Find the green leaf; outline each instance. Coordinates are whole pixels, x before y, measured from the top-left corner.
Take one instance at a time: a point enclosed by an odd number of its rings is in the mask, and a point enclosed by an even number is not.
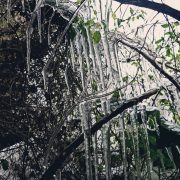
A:
[[[118,27],[122,24],[122,22],[126,21],[122,19],[119,19],[118,17],[117,21]]]
[[[165,24],[161,25],[163,28],[168,28],[169,26],[169,24]]]
[[[171,55],[171,49],[169,45],[168,45],[164,48],[166,48],[166,56],[170,57]]]
[[[170,104],[169,100],[165,99],[160,99],[159,101],[161,105],[170,106]]]
[[[83,20],[80,20],[78,24],[78,29],[79,29],[81,34],[85,37],[86,37],[86,33],[85,24]]]
[[[95,80],[93,79],[92,83],[91,84],[93,90],[97,91],[97,84]]]
[[[130,12],[132,16],[134,12],[134,11],[130,6]]]
[[[180,60],[180,54],[177,54],[175,57],[176,60]]]
[[[180,24],[177,20],[175,23],[174,21],[174,26],[179,26]]]
[[[1,159],[1,163],[3,170],[6,170],[4,171],[8,170],[9,166],[9,162],[5,159]]]
[[[155,44],[158,44],[162,42],[163,40],[164,42],[164,38],[162,36],[160,39],[155,42]]]
[[[171,51],[172,50],[168,49],[166,51],[166,56],[170,57],[171,53]]]
[[[89,20],[84,24],[89,27],[90,27],[94,25],[95,23],[94,18]]]
[[[126,77],[123,77],[123,82],[128,82],[128,76],[124,76]]]
[[[114,91],[112,97],[113,98],[118,99],[119,97],[119,91]]]
[[[93,37],[93,41],[96,45],[97,44],[99,43],[101,39],[101,35],[99,31],[95,31],[93,34],[92,39]]]

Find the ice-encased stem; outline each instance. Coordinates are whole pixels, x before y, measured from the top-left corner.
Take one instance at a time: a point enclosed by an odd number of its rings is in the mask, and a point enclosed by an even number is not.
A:
[[[110,144],[110,127],[108,122],[106,125],[105,124],[102,130],[103,141],[104,157],[105,162],[106,174],[106,180],[111,180],[111,159]],[[103,110],[105,114],[110,113],[110,102],[108,100],[104,101],[102,99],[102,102]]]
[[[40,7],[37,11],[37,16],[38,26],[39,40],[41,44],[42,42],[42,34],[41,30],[42,32],[41,21],[41,9]]]
[[[108,123],[103,127],[102,131],[103,141],[104,152],[104,156],[106,172],[106,179],[109,180],[111,179],[111,174],[110,157],[110,144],[109,127],[109,123]],[[105,83],[104,76],[103,72],[102,61],[100,57],[100,53],[99,51],[98,44],[94,44],[94,49],[97,62],[99,71],[100,77],[101,86],[99,86],[99,90],[105,90]],[[107,114],[108,111],[110,111],[109,108],[109,103],[106,98],[101,98],[101,104],[102,110],[104,114]]]
[[[139,137],[138,133],[137,118],[137,106],[134,106],[131,114],[131,121],[133,128],[133,132],[134,134],[132,138],[134,139],[134,143],[135,153],[134,155],[135,159],[136,172],[137,180],[140,180],[141,178],[140,163],[139,147]]]
[[[127,180],[127,164],[126,147],[125,130],[125,124],[124,120],[123,115],[120,115],[119,118],[120,121],[119,122],[120,139],[122,144],[122,152],[123,166],[124,180]],[[118,55],[117,46],[116,48],[115,44],[110,44],[111,56],[114,64],[116,64],[116,68],[118,73],[118,78],[117,83],[119,87],[121,86],[122,78],[122,76],[121,71],[119,65],[120,67],[118,60]],[[121,98],[121,94],[119,91],[119,95]]]
[[[120,115],[119,120],[120,118],[119,124],[120,138],[122,145],[122,151],[123,165],[124,176],[124,180],[127,180],[127,161],[126,150],[126,146],[125,131],[125,125],[123,116]]]
[[[141,117],[143,125],[143,127],[145,138],[146,152],[147,152],[146,161],[147,166],[148,180],[149,180],[153,179],[151,177],[152,168],[151,161],[150,151],[149,142],[149,138],[147,128],[147,121],[146,108],[147,107],[143,106],[141,112]]]
[[[90,147],[91,143],[90,126],[90,117],[89,113],[88,104],[87,102],[81,104],[82,120],[82,127],[84,135],[85,151],[86,166],[87,180],[93,180],[92,173],[91,156]]]
[[[101,31],[101,37],[104,51],[105,57],[107,61],[108,72],[110,76],[111,77],[109,77],[111,81],[113,79],[112,66],[111,61],[111,57],[109,47],[109,43],[107,39],[107,33],[104,27],[103,27]]]
[[[11,15],[11,0],[7,0],[7,22],[9,22]]]
[[[100,80],[101,84],[100,90],[104,90],[105,88],[105,84],[103,71],[102,62],[100,57],[99,48],[98,44],[95,44],[94,47],[95,54],[98,66],[100,76]]]
[[[89,30],[87,26],[85,27],[86,29],[87,36],[89,47],[89,52],[90,52],[89,56],[92,60],[94,74],[96,75],[96,64],[94,51],[92,41],[91,39]]]
[[[74,48],[72,40],[70,40],[70,54],[71,60],[73,71],[75,71],[75,55]]]
[[[26,37],[27,51],[27,69],[28,75],[30,72],[30,60],[31,46],[30,48],[31,44],[31,31],[30,26],[26,31]]]
[[[70,94],[70,85],[68,75],[68,65],[66,65],[64,74],[65,78],[66,85],[68,89],[68,93]]]
[[[91,141],[90,129],[91,121],[89,111],[88,104],[89,103],[85,102],[81,104],[82,122],[82,129],[84,134],[84,138],[85,152],[86,166],[87,180],[93,180],[92,173],[91,153],[90,151]],[[82,44],[80,43],[82,39],[82,37],[79,32],[76,37],[76,45],[78,56],[79,63],[80,67],[82,85],[83,89],[83,92],[87,93],[87,90],[85,86],[85,80],[84,64],[82,54],[84,49],[82,48]]]
[[[86,63],[88,70],[88,77],[91,73],[91,72],[90,68],[91,70],[90,65],[88,54],[87,45],[85,38],[81,35],[82,44],[83,48],[84,55],[85,57]]]
[[[171,148],[172,147],[167,147],[165,148],[169,158],[173,165],[174,169],[176,169],[176,167],[172,153]]]
[[[80,35],[77,35],[76,39],[77,37],[76,41],[76,45],[78,56],[79,63],[80,67],[81,78],[83,91],[85,91],[85,83],[84,68],[83,66],[84,62],[83,64],[82,51],[82,45],[80,43]]]
[[[93,145],[94,151],[94,162],[95,176],[95,180],[96,180],[100,179],[98,177],[98,156],[97,152],[98,154],[97,149],[97,134],[96,132],[92,138]]]

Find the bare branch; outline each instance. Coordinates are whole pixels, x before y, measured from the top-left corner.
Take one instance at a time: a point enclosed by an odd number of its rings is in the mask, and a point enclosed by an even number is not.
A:
[[[136,42],[136,41],[131,39],[125,36],[127,35],[123,34],[120,34],[119,32],[119,35],[117,39],[116,40],[126,46],[134,50],[141,55],[154,67],[170,81],[180,92],[180,84],[167,72],[162,68],[159,65],[156,61],[157,54],[153,52],[147,47],[146,47],[144,43],[143,45],[141,41],[140,43],[140,40]]]
[[[163,4],[147,0],[114,0],[116,1],[123,4],[127,4],[134,5],[140,7],[146,8],[156,11],[160,13],[166,14],[178,20],[180,20],[180,11],[177,10],[165,4]]]

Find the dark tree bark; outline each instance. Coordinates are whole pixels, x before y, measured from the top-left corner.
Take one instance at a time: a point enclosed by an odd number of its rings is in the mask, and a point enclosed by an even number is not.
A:
[[[147,8],[158,12],[161,13],[168,15],[176,19],[176,20],[180,20],[180,11],[177,10],[165,4],[163,4],[147,0],[114,0],[116,1],[123,4],[127,4],[134,5],[140,7]]]
[[[144,101],[142,100],[146,99],[155,94],[160,90],[158,89],[153,89],[137,97],[127,100],[120,105],[117,109],[110,114],[107,115],[98,122],[93,125],[91,129],[91,134],[93,134],[98,131],[101,127],[119,114],[123,112],[125,110],[133,106],[133,105],[137,105],[138,103]],[[62,168],[65,161],[70,155],[72,153],[83,143],[84,139],[84,135],[82,134],[68,146],[56,159],[53,164],[49,167],[43,175],[40,180],[50,180],[50,178],[54,175],[57,170],[58,169]]]

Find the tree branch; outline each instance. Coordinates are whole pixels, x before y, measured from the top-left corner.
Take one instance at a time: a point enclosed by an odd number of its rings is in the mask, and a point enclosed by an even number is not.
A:
[[[119,114],[123,112],[125,110],[133,106],[133,105],[137,105],[138,103],[143,101],[143,100],[148,98],[157,93],[160,89],[152,89],[141,95],[134,98],[132,98],[124,102],[114,111],[112,113],[105,116],[98,122],[93,125],[90,131],[91,131],[91,134],[95,134],[101,127]],[[78,138],[71,143],[57,158],[52,165],[48,168],[40,179],[41,180],[48,180],[54,175],[57,170],[62,168],[65,161],[70,155],[72,153],[83,143],[84,139],[84,135],[82,133]]]
[[[147,0],[114,0],[116,1],[123,4],[127,4],[134,5],[140,7],[146,8],[156,11],[160,13],[166,14],[176,19],[176,20],[180,20],[180,11],[177,10],[165,4],[163,4]]]
[[[126,46],[134,50],[141,55],[154,67],[170,81],[180,92],[180,84],[168,73],[162,68],[159,65],[155,60],[156,58],[155,53],[154,53],[150,50],[147,48],[149,47],[145,47],[145,42],[142,46],[142,42],[141,44],[140,39],[137,43],[136,41],[131,39],[125,36],[127,35],[123,34],[120,34],[119,32],[118,36],[119,35],[116,40]]]

